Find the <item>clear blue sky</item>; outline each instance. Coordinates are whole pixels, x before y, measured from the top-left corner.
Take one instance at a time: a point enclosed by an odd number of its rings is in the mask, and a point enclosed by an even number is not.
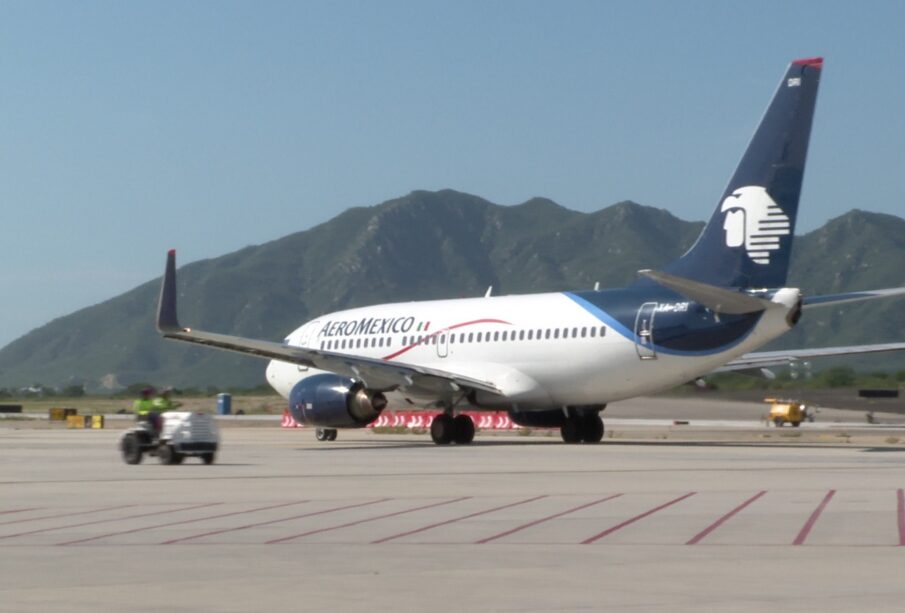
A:
[[[667,209],[687,220],[707,218],[788,61],[818,54],[826,57],[798,230],[810,230],[854,207],[905,215],[905,2],[683,2],[665,1],[605,2],[426,2],[49,2],[0,0],[0,201],[3,213],[0,322],[0,346],[53,318],[110,298],[162,273],[166,248],[178,247],[181,263],[215,256],[313,226],[351,206],[375,204],[419,189],[454,188],[506,205],[544,195],[571,209],[591,211],[625,199]]]

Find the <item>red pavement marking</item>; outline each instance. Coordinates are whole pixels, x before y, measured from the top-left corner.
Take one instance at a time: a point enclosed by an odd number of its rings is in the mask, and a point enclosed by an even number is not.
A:
[[[712,524],[696,535],[685,544],[690,545],[694,545],[698,543],[704,538],[732,517],[757,500],[761,497],[766,494],[766,491],[760,491],[726,514],[721,517]]]
[[[810,516],[793,542],[792,545],[802,545],[823,511],[835,494],[837,490],[829,490],[828,492],[819,505]]]
[[[89,510],[85,511],[75,512],[59,513],[51,515],[47,515],[38,517],[32,517],[14,520],[4,522],[0,522],[0,526],[31,521],[39,521],[45,519],[52,519],[62,517],[68,517],[101,512],[132,507],[137,506],[133,504],[127,505],[120,505]]]
[[[897,489],[897,498],[898,502],[897,507],[897,513],[899,540],[899,545],[901,546],[905,545],[905,491],[902,489]]]
[[[38,510],[40,508],[27,508],[23,509],[18,509],[12,510],[0,511],[0,515],[11,514],[20,513],[22,512]]]
[[[511,529],[501,533],[476,541],[475,544],[482,544],[505,537],[514,533],[537,525],[544,522],[584,509],[604,502],[623,495],[619,493],[584,504],[528,523]]]
[[[308,517],[315,516],[337,511],[371,505],[392,500],[392,498],[384,498],[361,503],[351,504],[293,516],[229,528],[203,533],[191,536],[183,537],[162,542],[161,545],[169,545],[200,538],[262,526]]]
[[[470,495],[462,497],[399,511],[371,517],[338,525],[316,529],[294,535],[266,541],[266,544],[275,544],[310,535],[334,530],[352,526],[377,520],[405,514],[417,511],[453,503],[472,498]]]
[[[496,511],[524,504],[547,497],[547,495],[540,495],[534,497],[485,510],[429,525],[373,541],[372,544],[378,544],[435,528]]]
[[[0,536],[0,539],[3,539],[40,533],[71,528],[110,522],[115,522],[155,515],[159,515],[177,512],[218,505],[223,503],[208,503],[167,510],[150,512],[138,514],[79,523],[34,530],[16,534],[6,535]],[[137,505],[127,505],[131,507]]]
[[[115,532],[59,543],[56,545],[63,546],[84,543],[89,541],[101,539],[114,536],[139,532],[158,528],[198,522],[213,519],[232,516],[283,507],[310,502],[307,500],[283,503],[239,511],[237,511],[178,521],[148,526],[141,527]]]
[[[581,542],[581,544],[591,544],[624,527],[651,515],[663,509],[675,504],[696,494],[696,492],[690,492],[641,514],[631,518]]]

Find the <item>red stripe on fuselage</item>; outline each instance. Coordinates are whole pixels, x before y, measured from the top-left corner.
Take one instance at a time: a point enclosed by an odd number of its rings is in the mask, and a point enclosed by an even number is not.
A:
[[[503,320],[495,319],[480,319],[476,320],[452,325],[427,335],[425,338],[435,337],[441,334],[449,331],[467,326],[485,323],[492,323],[508,325],[512,325],[511,323]],[[383,360],[387,361],[391,360],[423,343],[414,343],[402,348],[398,351],[382,358]]]

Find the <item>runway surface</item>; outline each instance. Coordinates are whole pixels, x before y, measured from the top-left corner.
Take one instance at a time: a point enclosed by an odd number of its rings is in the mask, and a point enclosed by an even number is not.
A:
[[[533,611],[663,607],[672,610],[803,610],[900,609],[905,590],[900,573],[905,564],[905,441],[905,430],[866,430],[852,438],[810,441],[806,423],[801,439],[762,439],[776,430],[753,425],[709,439],[707,425],[679,438],[619,438],[618,426],[611,426],[614,437],[597,446],[565,445],[547,436],[480,436],[472,446],[436,448],[425,436],[341,432],[337,443],[316,443],[311,432],[273,428],[223,428],[223,450],[216,465],[160,466],[153,457],[138,466],[122,465],[114,448],[118,432],[17,429],[10,422],[0,427],[0,607],[3,611],[313,610],[464,610]],[[646,428],[633,423],[624,436]]]

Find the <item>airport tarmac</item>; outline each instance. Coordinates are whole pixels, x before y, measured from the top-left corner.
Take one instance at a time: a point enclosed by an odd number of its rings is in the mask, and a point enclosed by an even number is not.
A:
[[[900,610],[905,594],[905,427],[895,424],[874,428],[857,421],[804,425],[794,433],[751,423],[730,429],[706,424],[666,429],[655,414],[652,422],[611,420],[612,437],[599,445],[563,445],[554,435],[480,435],[471,446],[435,447],[426,436],[343,432],[335,443],[317,443],[310,431],[237,425],[222,430],[223,446],[217,464],[208,467],[190,459],[180,466],[160,466],[153,457],[138,466],[123,465],[115,451],[118,430],[34,429],[11,421],[0,425],[0,611],[42,611],[461,610],[527,611],[667,608],[671,610]]]

